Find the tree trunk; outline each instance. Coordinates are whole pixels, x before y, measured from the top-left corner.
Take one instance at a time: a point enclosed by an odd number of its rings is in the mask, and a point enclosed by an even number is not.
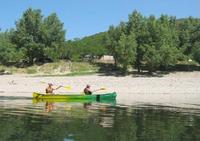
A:
[[[116,68],[117,66],[117,60],[115,56],[114,58],[114,64]]]
[[[136,64],[138,71],[139,74],[141,71],[141,61],[140,63],[141,57],[141,53],[139,52],[141,52],[138,46],[137,49],[137,53],[136,60]]]

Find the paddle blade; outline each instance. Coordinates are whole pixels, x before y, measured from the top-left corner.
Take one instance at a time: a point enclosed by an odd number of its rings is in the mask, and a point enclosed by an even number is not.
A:
[[[71,90],[73,88],[70,86],[62,86],[67,90]]]
[[[100,88],[100,90],[106,90],[106,88]]]

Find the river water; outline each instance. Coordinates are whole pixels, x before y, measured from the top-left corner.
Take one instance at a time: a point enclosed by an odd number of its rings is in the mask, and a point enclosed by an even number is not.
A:
[[[178,107],[170,105],[135,102],[127,105],[118,101],[119,100],[107,103],[94,102],[90,103],[64,102],[52,102],[54,103],[43,102],[35,103],[31,98],[19,97],[8,97],[0,96],[0,141],[200,141],[200,105],[195,103],[193,107]]]

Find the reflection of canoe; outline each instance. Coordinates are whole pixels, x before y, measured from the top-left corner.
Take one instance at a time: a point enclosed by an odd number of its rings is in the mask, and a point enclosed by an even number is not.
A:
[[[77,95],[78,94],[68,95],[57,94],[51,95],[43,94],[34,92],[33,94],[33,98],[38,100],[38,101],[42,100],[40,101],[53,101],[51,102],[55,101],[60,102],[58,101],[62,102],[75,101],[79,102],[84,101],[102,101],[106,100],[107,101],[112,100],[110,101],[115,100],[116,96],[117,96],[116,92],[103,94],[99,94],[85,95],[81,94]]]
[[[116,99],[107,99],[107,100],[105,99],[97,101],[96,100],[88,99],[57,99],[59,98],[55,99],[51,98],[52,99],[44,99],[38,98],[40,99],[34,98],[32,100],[33,103],[48,102],[54,102],[52,103],[56,102],[56,103],[60,102],[75,103],[85,103],[98,102],[108,104],[115,105],[116,103]]]

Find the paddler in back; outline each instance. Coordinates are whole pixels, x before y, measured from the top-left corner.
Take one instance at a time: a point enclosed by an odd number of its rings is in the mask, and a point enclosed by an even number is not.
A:
[[[48,83],[48,87],[44,90],[46,90],[46,94],[53,94],[53,91],[58,89],[62,87],[63,86],[58,86],[57,88],[53,88],[53,84],[52,83]]]
[[[87,95],[92,95],[92,93],[100,90],[105,90],[105,88],[95,89],[97,90],[91,90],[90,85],[86,85],[86,87],[84,89],[84,94]]]
[[[86,88],[85,86],[84,91],[85,95],[92,95],[92,92],[90,88],[90,85],[86,85]]]

